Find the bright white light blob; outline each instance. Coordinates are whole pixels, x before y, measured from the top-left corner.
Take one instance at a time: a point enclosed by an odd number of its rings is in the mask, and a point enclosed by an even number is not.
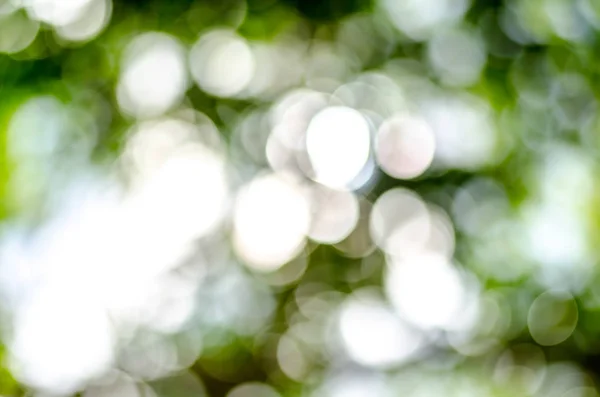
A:
[[[90,40],[97,36],[109,23],[112,12],[112,0],[91,0],[91,4],[89,4],[85,13],[75,20],[72,21],[67,24],[55,27],[56,32],[62,39],[79,42]]]
[[[34,40],[38,33],[40,24],[38,21],[29,19],[22,12],[16,11],[5,15],[0,15],[0,53],[6,53],[10,54],[19,52],[27,48]]]
[[[362,365],[376,367],[387,367],[401,363],[413,357],[423,343],[421,336],[415,331],[402,322],[395,312],[382,302],[374,298],[355,297],[348,300],[342,307],[339,320],[339,327],[345,349],[353,360]]]
[[[139,35],[127,46],[121,68],[121,73],[117,87],[117,100],[122,111],[135,117],[144,118],[157,116],[167,111],[181,100],[188,85],[188,80],[184,49],[176,38],[163,33],[152,32]]]
[[[379,3],[397,29],[398,29],[414,40],[424,40],[441,27],[450,26],[461,20],[470,5],[470,0],[408,0],[404,1],[388,0],[380,0]]]
[[[370,219],[370,233],[375,244],[388,254],[396,256],[408,256],[426,249],[431,233],[431,221],[427,206],[417,194],[410,190],[402,188],[395,188],[388,191],[378,198],[373,207]]]
[[[578,215],[562,205],[550,204],[541,204],[532,203],[532,205],[525,206],[523,212],[526,230],[526,237],[523,241],[522,250],[530,257],[548,268],[558,268],[584,262],[588,252],[585,227]]]
[[[89,5],[93,0],[23,0],[23,6],[26,8],[30,18],[55,26],[62,26],[77,21],[86,12]]]
[[[150,215],[155,227],[144,231],[144,237],[153,239],[164,248],[171,247],[177,252],[183,241],[185,245],[196,239],[204,237],[213,231],[220,225],[226,214],[230,204],[226,161],[220,153],[220,138],[217,129],[208,119],[198,123],[191,123],[183,120],[167,118],[138,124],[131,131],[122,159],[131,178],[130,192],[126,202],[128,211],[127,216],[134,222],[147,222],[146,218]]]
[[[572,296],[568,293],[552,291],[547,291],[536,298],[530,308],[527,320],[529,331],[533,339],[539,344],[543,346],[552,346],[561,343],[567,339],[574,331],[578,321],[578,309],[577,304]]]
[[[44,226],[32,240],[21,243],[25,246],[14,248],[32,252],[26,258],[34,273],[40,274],[40,279],[26,281],[24,287],[34,288],[40,283],[45,283],[56,279],[85,286],[86,295],[110,312],[116,322],[126,318],[140,320],[140,316],[156,290],[156,285],[169,280],[163,275],[183,260],[189,249],[190,236],[182,236],[160,226],[148,227],[148,221],[152,223],[160,208],[139,205],[134,201],[123,200],[113,186],[100,185],[94,188],[82,187],[69,193],[66,203],[53,221]],[[2,282],[8,282],[15,269],[5,265],[2,275]],[[105,249],[97,249],[99,240]],[[101,193],[94,189],[106,189]]]
[[[224,30],[216,30],[203,35],[192,47],[189,54],[189,65],[193,78],[200,88],[210,94],[221,97],[231,97],[241,93],[250,83],[255,73],[255,58],[251,48],[243,38],[232,32]]]
[[[371,128],[366,118],[359,111],[346,107],[329,107],[316,114],[311,121],[306,132],[306,147],[316,181],[326,186],[336,189],[345,189],[351,186],[354,179],[358,177],[369,160],[371,143]]]
[[[261,271],[271,271],[277,269],[298,254],[303,247],[310,225],[310,214],[309,203],[303,191],[293,179],[283,174],[269,174],[257,177],[241,189],[236,202],[234,212],[234,230],[233,239],[236,252],[251,268]]]
[[[430,41],[428,47],[428,56],[429,62],[435,72],[441,79],[443,83],[452,86],[466,86],[474,84],[478,80],[487,60],[485,45],[481,37],[477,36],[475,33],[464,30],[453,29],[448,31],[441,31],[435,35]]]
[[[472,299],[464,278],[447,258],[437,254],[425,254],[390,262],[385,277],[385,290],[390,301],[404,318],[414,324],[424,329],[440,329],[449,330],[464,327],[471,319],[466,317],[472,317],[466,310],[468,302]]]
[[[0,282],[5,301],[11,310],[20,310],[22,305],[36,295],[38,289],[45,285],[49,278],[60,280],[67,275],[76,284],[87,280],[78,278],[83,275],[94,278],[94,266],[105,261],[110,255],[106,251],[96,252],[95,245],[99,241],[103,241],[106,247],[110,247],[110,243],[103,234],[110,227],[113,220],[115,205],[113,191],[106,185],[102,194],[94,194],[93,199],[78,192],[69,191],[65,193],[69,200],[56,217],[48,222],[32,235],[16,229],[6,235],[0,247]],[[91,261],[89,256],[92,251],[96,253]]]
[[[225,174],[225,164],[222,158],[201,145],[190,144],[179,151],[176,155],[169,159],[144,183],[139,186],[139,190],[135,192],[131,199],[131,210],[133,214],[140,214],[140,218],[154,212],[155,227],[161,227],[170,234],[169,240],[184,240],[203,237],[217,226],[223,217],[227,208],[228,194],[227,180]]]
[[[188,186],[205,182],[212,187],[211,177],[222,175],[222,168],[212,166],[213,155],[206,156],[205,146],[184,146],[181,151],[176,151],[151,172],[146,172],[127,195],[115,184],[95,179],[83,180],[65,192],[55,217],[33,234],[11,234],[2,243],[0,253],[0,285],[6,307],[15,318],[13,333],[8,343],[11,370],[20,381],[34,388],[56,393],[72,393],[89,379],[98,376],[113,363],[113,326],[120,336],[127,336],[140,325],[164,333],[179,332],[194,311],[196,290],[203,273],[179,277],[169,271],[186,260],[195,239],[207,230],[206,219],[214,219],[214,214],[197,217],[196,207],[207,202],[204,196],[209,193]],[[130,364],[144,376],[158,376],[180,368],[180,361],[190,359],[180,356],[172,341],[142,345],[143,359],[138,359],[141,353],[133,354]],[[53,146],[39,148],[22,141],[17,151],[50,150]],[[224,205],[215,201],[207,205],[219,213],[213,204]]]
[[[425,120],[412,116],[402,115],[390,118],[381,125],[377,134],[376,151],[377,160],[382,169],[390,176],[400,179],[410,179],[418,177],[427,170],[433,160],[435,152],[435,137],[431,128]]]
[[[435,157],[436,163],[446,168],[473,169],[492,163],[497,159],[494,155],[497,141],[491,111],[488,104],[475,97],[463,96],[432,99],[424,104],[423,109],[425,117],[433,129],[437,143]]]
[[[82,386],[87,380],[100,375],[109,368],[113,361],[113,345],[115,341],[107,314],[98,306],[97,302],[90,301],[82,291],[67,285],[56,285],[38,292],[33,298],[17,315],[14,326],[12,339],[9,344],[10,358],[9,364],[14,375],[22,382],[34,388],[52,392],[72,393]]]
[[[352,192],[332,190],[322,186],[317,185],[311,188],[311,206],[313,213],[309,236],[313,240],[321,243],[330,244],[338,243],[348,236],[354,229],[358,222],[360,214],[359,202],[357,198]]]
[[[275,391],[272,387],[266,384],[257,382],[249,382],[237,386],[230,391],[227,395],[227,397],[280,397],[280,394]]]

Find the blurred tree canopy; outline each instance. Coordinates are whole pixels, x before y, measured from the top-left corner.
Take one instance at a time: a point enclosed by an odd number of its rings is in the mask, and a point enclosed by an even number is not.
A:
[[[600,6],[590,0],[211,0],[0,0],[0,328],[2,343],[1,395],[180,396],[244,397],[311,396],[597,396],[600,376],[600,201],[598,157],[600,153]]]

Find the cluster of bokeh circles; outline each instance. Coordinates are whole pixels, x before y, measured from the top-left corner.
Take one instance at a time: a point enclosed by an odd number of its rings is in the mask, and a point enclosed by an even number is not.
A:
[[[227,1],[227,10],[200,1],[184,6],[181,14],[162,29],[156,10],[111,25],[111,0],[0,0],[0,51],[18,59],[44,40],[75,51],[56,82],[33,89],[6,91],[12,97],[0,111],[6,161],[0,193],[7,216],[0,227],[0,288],[4,363],[11,376],[32,395],[104,397],[255,396],[476,396],[597,397],[594,374],[573,359],[598,352],[600,293],[597,286],[597,242],[598,110],[594,81],[594,42],[600,22],[600,10],[589,0],[514,0],[489,8],[463,0],[379,0],[370,11],[347,16],[331,24],[316,25],[275,1],[278,32],[267,40],[245,34],[257,11],[244,1]],[[82,81],[91,74],[72,59],[86,55],[87,44],[101,53],[96,79],[106,79],[101,87]],[[218,23],[201,22],[216,14]]]
[[[0,6],[0,53],[15,54],[27,49],[35,40],[42,29],[50,29],[55,33],[55,37],[61,42],[68,43],[76,43],[88,41],[96,37],[109,23],[112,10],[112,0],[78,0],[72,1],[50,0],[1,0]]]

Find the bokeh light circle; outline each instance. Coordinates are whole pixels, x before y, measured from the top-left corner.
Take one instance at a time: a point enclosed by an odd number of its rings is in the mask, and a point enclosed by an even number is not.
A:
[[[351,108],[339,106],[326,108],[313,117],[306,132],[306,148],[314,174],[314,179],[326,186],[337,189],[345,189],[351,186],[354,179],[358,177],[369,160],[371,144],[371,128],[366,118],[359,112]]]
[[[230,31],[222,30],[216,30],[205,34],[194,44],[189,53],[189,65],[193,78],[200,88],[210,94],[221,97],[231,97],[241,93],[251,82],[255,72],[255,57],[251,48],[243,38]]]
[[[184,49],[177,39],[164,33],[151,32],[139,35],[127,46],[123,59],[120,78],[117,87],[117,100],[123,112],[138,118],[146,118],[158,116],[170,109],[182,99],[188,83]]]
[[[374,242],[386,253],[397,256],[407,256],[425,249],[430,237],[431,229],[431,222],[428,208],[419,195],[407,189],[401,188],[396,188],[387,191],[374,203],[370,218],[370,232]]]
[[[273,271],[295,257],[304,246],[306,238],[310,225],[310,206],[304,191],[288,174],[275,174],[259,175],[242,188],[238,195],[235,205],[233,219],[233,241],[236,252],[245,263],[253,269],[260,271]]]
[[[410,179],[418,177],[425,172],[433,160],[435,152],[435,137],[431,128],[424,120],[413,116],[395,116],[385,121],[380,127],[377,135],[376,150],[377,159],[380,166],[390,176],[400,179]]]

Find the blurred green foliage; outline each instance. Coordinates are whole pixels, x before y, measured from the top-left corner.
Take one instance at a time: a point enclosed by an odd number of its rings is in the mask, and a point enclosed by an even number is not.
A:
[[[384,174],[364,194],[371,202],[395,187],[407,187],[451,214],[454,194],[468,183],[486,178],[498,184],[506,194],[507,219],[540,193],[538,165],[545,161],[545,152],[554,145],[575,148],[574,156],[589,155],[594,183],[598,176],[599,133],[596,103],[600,93],[600,36],[594,24],[581,38],[557,33],[552,20],[537,10],[542,1],[473,1],[458,25],[477,32],[485,43],[486,61],[480,74],[473,84],[452,86],[431,66],[428,57],[429,41],[395,29],[378,3],[370,0],[182,0],[114,0],[110,24],[96,37],[80,44],[59,39],[48,24],[44,24],[33,42],[20,52],[0,55],[0,217],[6,221],[23,217],[43,220],[48,189],[42,189],[31,204],[15,194],[11,178],[22,159],[11,157],[7,145],[9,125],[18,108],[31,97],[49,94],[98,121],[89,161],[101,167],[109,164],[123,151],[134,117],[121,111],[115,92],[122,66],[120,60],[132,38],[143,31],[161,31],[176,37],[188,49],[201,35],[215,28],[231,28],[250,42],[273,43],[286,34],[307,45],[307,51],[318,42],[330,43],[325,52],[341,49],[349,77],[371,71],[385,70],[397,59],[415,70],[407,80],[423,78],[450,95],[468,94],[481,98],[489,105],[498,126],[497,159],[478,167],[452,167],[429,170],[425,176],[410,180],[400,180]],[[297,313],[295,297],[298,285],[323,284],[334,294],[350,294],[363,288],[382,285],[385,263],[384,255],[378,251],[367,258],[348,258],[333,246],[313,244],[303,278],[288,286],[273,288],[276,308],[268,326],[257,335],[240,335],[229,329],[216,326],[204,335],[204,351],[190,368],[201,377],[210,396],[223,396],[240,382],[257,381],[273,384],[285,396],[303,395],[303,381],[290,380],[278,367],[274,345],[290,324],[290,312]],[[456,228],[456,259],[480,278],[484,290],[502,295],[510,312],[511,327],[499,337],[498,349],[528,343],[538,345],[527,330],[527,314],[531,302],[547,288],[524,271],[507,280],[487,275],[483,262],[523,269],[535,268],[536,260],[516,252],[511,229],[488,237]],[[600,300],[598,263],[600,185],[594,184],[582,211],[584,220],[589,223],[586,235],[592,254],[592,270],[584,275],[591,280],[575,296],[580,311],[576,330],[563,344],[541,347],[548,363],[567,361],[578,363],[596,381],[600,371]],[[185,94],[186,104],[208,116],[219,129],[229,145],[238,120],[251,112],[269,109],[274,96],[219,97],[191,83]],[[529,33],[511,37],[503,19],[512,5],[526,8]],[[475,373],[500,351],[494,350],[486,355],[459,358],[453,373]],[[0,395],[16,395],[20,390],[6,368],[0,371]],[[314,374],[326,373],[326,360],[318,352],[313,352]],[[511,389],[511,385],[499,385],[496,396],[528,395]],[[435,347],[430,354],[441,361],[452,353],[448,347]],[[342,31],[353,23],[349,43],[339,44]],[[598,24],[598,10],[586,11]],[[492,229],[499,220],[494,218],[483,228]],[[575,83],[560,78],[578,77]],[[166,397],[187,396],[176,392]],[[319,383],[307,377],[306,384]]]

